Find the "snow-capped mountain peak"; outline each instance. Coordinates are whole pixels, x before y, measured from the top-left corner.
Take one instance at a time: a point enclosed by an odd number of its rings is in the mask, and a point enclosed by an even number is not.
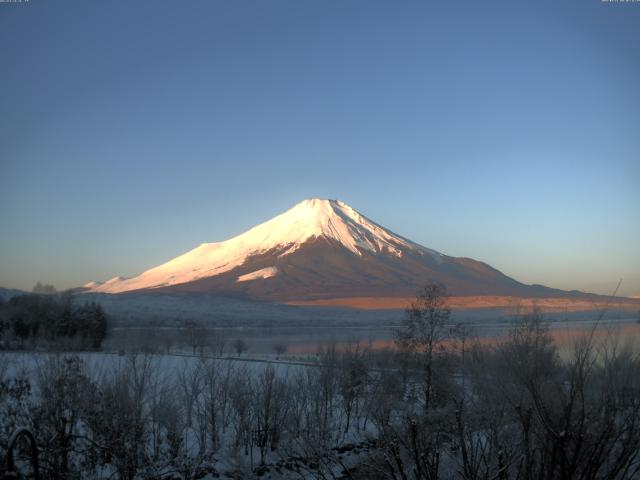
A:
[[[536,285],[525,285],[482,262],[469,258],[444,255],[419,245],[380,226],[341,201],[324,199],[310,199],[299,203],[289,210],[231,239],[216,243],[205,243],[182,255],[132,278],[115,277],[102,283],[94,282],[85,285],[83,291],[113,293],[152,290],[160,294],[211,294],[281,302],[352,300],[357,303],[367,299],[412,297],[427,281],[443,282],[453,295],[498,295],[535,297],[566,295],[571,293]]]
[[[156,288],[185,283],[222,274],[242,265],[251,257],[273,251],[279,259],[293,253],[310,241],[320,238],[337,243],[355,255],[361,256],[364,252],[402,257],[408,250],[421,255],[428,254],[438,257],[439,253],[425,248],[393,233],[370,220],[345,203],[337,200],[321,199],[309,199],[299,203],[289,210],[227,241],[202,244],[194,249],[159,266],[146,271],[139,276],[128,279],[118,277],[92,287],[91,291],[114,293],[134,290]],[[276,269],[270,270],[272,276],[278,274]]]
[[[296,249],[308,240],[313,238],[322,237],[336,241],[357,255],[361,255],[361,249],[372,251],[381,251],[385,249],[401,254],[399,247],[414,248],[418,246],[386,230],[360,214],[350,206],[338,200],[318,199],[310,199],[299,203],[291,209],[269,221],[255,227],[244,234],[232,239],[258,246],[259,250],[266,251],[276,247],[288,245],[287,254]]]

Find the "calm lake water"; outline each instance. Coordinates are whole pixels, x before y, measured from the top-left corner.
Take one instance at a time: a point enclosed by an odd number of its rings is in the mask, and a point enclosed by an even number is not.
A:
[[[333,344],[339,349],[347,348],[351,344],[359,343],[375,349],[394,348],[396,332],[400,325],[390,325],[388,326],[356,327],[341,328],[337,327],[327,328],[317,327],[313,328],[281,329],[276,328],[264,329],[234,330],[225,332],[230,338],[243,338],[249,346],[249,350],[255,353],[271,353],[276,345],[286,345],[289,354],[314,354],[322,347]],[[634,345],[640,345],[640,325],[633,319],[624,319],[596,324],[592,321],[555,322],[550,324],[550,332],[557,345],[561,348],[574,343],[576,339],[588,335],[592,332],[597,339],[616,339],[622,342],[630,342]],[[493,344],[504,338],[513,324],[509,322],[496,324],[470,325],[473,336],[484,344]]]
[[[356,343],[375,349],[394,348],[395,333],[400,327],[400,323],[385,325],[378,324],[351,326],[292,326],[217,328],[210,330],[215,334],[223,336],[229,351],[234,340],[241,339],[247,343],[249,354],[272,354],[277,345],[285,346],[289,355],[305,355],[318,353],[319,348],[334,344],[340,350]],[[620,318],[597,322],[592,319],[549,322],[551,334],[558,346],[563,348],[591,332],[599,339],[616,339],[621,342],[629,342],[640,347],[640,325],[635,318]],[[513,325],[513,321],[499,321],[495,322],[466,322],[474,337],[484,344],[493,344],[503,339]],[[150,329],[120,328],[114,330],[113,344],[117,343],[118,339],[129,338],[132,343],[136,343],[136,338],[149,340]],[[165,336],[175,337],[177,344],[185,331],[174,328],[153,329]]]

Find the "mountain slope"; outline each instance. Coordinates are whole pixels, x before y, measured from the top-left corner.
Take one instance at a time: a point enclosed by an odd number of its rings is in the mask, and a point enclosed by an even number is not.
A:
[[[11,289],[0,287],[0,300],[5,301],[7,301],[16,296],[25,295],[29,294],[30,292],[25,291],[16,289]]]
[[[88,291],[110,293],[150,290],[161,292],[209,292],[247,296],[255,299],[284,301],[321,299],[358,296],[400,296],[411,295],[428,280],[442,281],[456,295],[554,296],[568,293],[544,287],[524,285],[484,263],[472,259],[447,256],[399,236],[370,220],[341,201],[313,199],[301,202],[288,211],[232,239],[217,243],[206,243],[172,260],[130,279],[117,277],[102,284],[90,283],[85,286]]]

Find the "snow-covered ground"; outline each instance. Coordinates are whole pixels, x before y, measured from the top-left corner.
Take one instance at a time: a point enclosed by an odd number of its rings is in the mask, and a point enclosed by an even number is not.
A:
[[[144,404],[145,428],[150,436],[148,441],[166,441],[162,435],[155,437],[162,428],[155,416],[154,409],[159,395],[169,399],[169,406],[174,401],[182,402],[177,411],[184,415],[189,396],[193,393],[193,428],[186,424],[181,427],[182,462],[192,463],[207,474],[196,478],[213,478],[234,479],[247,478],[292,479],[318,478],[318,470],[331,471],[339,478],[343,470],[355,464],[373,448],[374,429],[372,422],[356,430],[354,421],[350,434],[344,434],[340,425],[332,434],[331,447],[319,458],[316,453],[316,446],[296,439],[281,442],[280,448],[261,449],[256,441],[243,440],[237,445],[238,412],[217,402],[231,402],[232,379],[248,375],[252,383],[250,407],[255,410],[250,420],[261,426],[261,401],[267,398],[260,388],[269,377],[268,370],[274,371],[276,378],[273,388],[294,394],[295,381],[307,378],[305,370],[310,368],[317,372],[318,366],[289,360],[281,361],[272,356],[247,356],[236,358],[213,359],[186,354],[132,356],[106,353],[66,353],[0,352],[0,380],[27,378],[32,386],[28,403],[38,409],[37,405],[48,400],[43,398],[40,388],[44,377],[51,374],[52,364],[64,365],[65,358],[79,357],[82,363],[82,374],[98,384],[105,379],[119,379],[124,372],[144,372],[145,379],[140,378],[135,382],[145,382]],[[197,422],[211,422],[209,407],[216,404],[216,434]],[[274,393],[273,408],[281,409],[288,401]],[[338,422],[342,415],[337,399],[331,414]],[[213,452],[203,457],[200,452],[204,444]],[[292,426],[281,424],[283,438]],[[152,466],[162,471],[161,461],[157,459],[158,465]],[[111,474],[108,465],[101,474]],[[210,443],[209,435],[215,435],[214,444]],[[295,405],[308,407],[298,401]],[[214,393],[208,393],[210,388],[216,389]],[[200,428],[206,428],[204,437]],[[103,478],[95,472],[96,478]],[[132,370],[133,361],[137,366]]]

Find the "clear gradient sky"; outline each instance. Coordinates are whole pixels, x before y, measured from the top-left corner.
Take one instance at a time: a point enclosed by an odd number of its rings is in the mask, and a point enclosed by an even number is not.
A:
[[[391,230],[445,254],[477,258],[524,282],[607,293],[623,278],[622,294],[640,295],[640,3],[604,3],[598,0],[477,1],[239,1],[72,1],[32,0],[26,3],[0,3],[0,286],[30,289],[38,280],[64,288],[119,275],[132,276],[205,242],[225,240],[309,197],[339,198]]]

